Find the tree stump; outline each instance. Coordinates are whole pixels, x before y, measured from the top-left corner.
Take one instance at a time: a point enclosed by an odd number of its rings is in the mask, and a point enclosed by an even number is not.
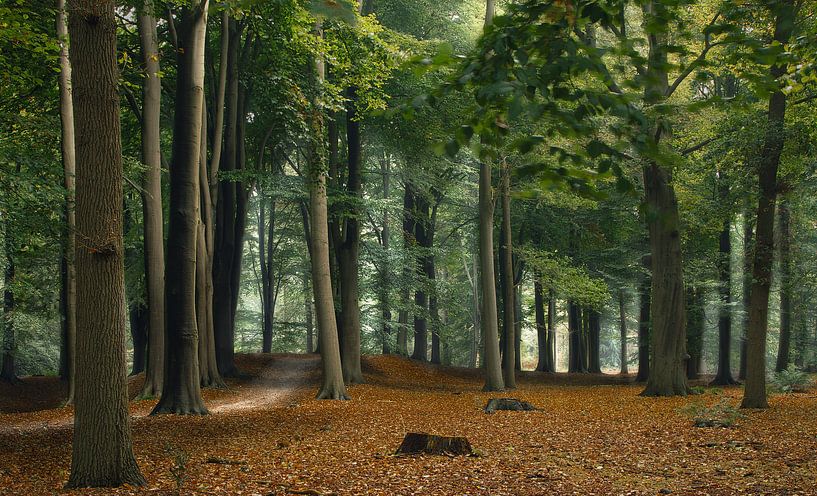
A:
[[[422,433],[407,433],[396,454],[400,455],[407,454],[425,454],[438,455],[461,456],[472,456],[473,452],[469,441],[464,437],[453,437],[439,436]]]
[[[484,412],[489,414],[499,410],[516,411],[533,411],[537,409],[531,404],[527,402],[512,398],[490,398],[484,410]]]

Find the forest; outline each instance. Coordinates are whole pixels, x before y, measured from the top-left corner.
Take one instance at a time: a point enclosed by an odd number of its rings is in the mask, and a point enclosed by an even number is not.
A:
[[[0,495],[88,494],[247,495],[432,494],[817,494],[817,0],[0,0]]]

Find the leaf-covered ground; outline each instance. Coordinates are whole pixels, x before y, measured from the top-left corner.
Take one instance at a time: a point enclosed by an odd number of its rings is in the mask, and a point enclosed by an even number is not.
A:
[[[749,413],[732,428],[694,428],[685,407],[691,403],[738,405],[741,389],[712,390],[690,398],[639,398],[641,387],[619,377],[521,374],[518,389],[506,395],[532,402],[540,411],[483,413],[482,408],[493,394],[482,392],[478,372],[459,369],[442,369],[394,357],[365,357],[366,384],[350,388],[352,402],[314,401],[319,374],[318,358],[291,355],[241,356],[238,364],[248,377],[230,382],[230,389],[204,393],[213,415],[202,417],[146,417],[154,401],[132,402],[134,450],[148,483],[147,487],[64,491],[70,465],[71,407],[56,407],[61,389],[54,379],[31,378],[16,386],[0,385],[0,413],[0,424],[0,494],[31,495],[66,494],[174,494],[182,478],[180,494],[254,495],[287,494],[598,494],[817,494],[817,395],[813,393],[773,396],[770,410]],[[468,437],[479,457],[393,457],[406,431]],[[25,412],[33,399],[42,410]],[[132,379],[131,390],[138,390],[138,379]]]

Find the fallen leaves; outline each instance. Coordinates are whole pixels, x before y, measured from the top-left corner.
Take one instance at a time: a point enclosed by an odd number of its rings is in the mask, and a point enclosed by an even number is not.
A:
[[[351,387],[352,402],[314,401],[320,367],[316,357],[255,355],[240,357],[239,367],[253,378],[231,383],[229,391],[206,391],[206,402],[215,414],[204,417],[146,417],[154,401],[138,401],[131,404],[135,453],[149,485],[143,488],[93,489],[65,492],[90,495],[173,494],[182,475],[181,494],[245,495],[410,494],[657,494],[664,489],[676,495],[753,493],[813,494],[817,461],[817,401],[813,395],[773,396],[771,410],[751,413],[731,429],[695,429],[682,407],[696,400],[711,406],[725,398],[736,403],[742,390],[728,387],[719,395],[703,395],[693,398],[638,398],[641,388],[615,377],[521,374],[513,396],[537,406],[537,411],[483,413],[483,406],[497,393],[483,393],[479,371],[440,368],[394,357],[365,357],[366,384]],[[70,463],[71,407],[0,415],[0,494],[62,494]],[[480,457],[391,456],[407,432],[467,437]],[[169,455],[167,446],[187,455],[180,475],[178,457]],[[2,398],[0,408],[6,411],[7,399]]]

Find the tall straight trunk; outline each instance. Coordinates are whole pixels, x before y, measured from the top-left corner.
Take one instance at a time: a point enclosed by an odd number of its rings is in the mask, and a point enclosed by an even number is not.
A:
[[[639,314],[638,337],[638,369],[636,378],[636,382],[646,382],[650,374],[651,320],[651,277],[644,278],[639,289]]]
[[[482,290],[481,325],[483,348],[483,363],[486,379],[484,387],[484,391],[500,391],[505,389],[499,346],[498,314],[497,310],[494,263],[493,232],[493,222],[494,204],[492,192],[492,169],[490,163],[481,160],[479,168],[479,235],[480,283]],[[487,28],[492,24],[495,11],[495,0],[487,0],[484,27]]]
[[[132,304],[128,310],[130,327],[133,345],[132,366],[130,375],[136,375],[145,371],[147,354],[148,336],[148,323],[149,315],[147,307],[141,302],[137,302]]]
[[[516,274],[514,280],[514,336],[515,358],[515,371],[521,371],[521,338],[523,319],[522,313],[521,280],[522,276],[521,263],[516,256],[517,261],[514,265],[519,267],[515,271]]]
[[[204,73],[204,61],[208,0],[204,0],[190,8],[181,9],[177,25],[178,35],[176,103],[170,176],[169,230],[166,271],[166,306],[167,316],[165,342],[166,346],[165,374],[161,398],[151,414],[208,414],[201,397],[198,342],[199,338],[196,310],[196,282],[197,244],[201,194],[199,181],[201,153]]]
[[[236,371],[234,360],[234,318],[232,314],[234,289],[232,271],[235,257],[237,189],[237,183],[231,178],[219,178],[216,208],[215,231],[215,250],[213,267],[214,291],[214,327],[218,367],[222,376],[234,375]],[[236,20],[229,18],[227,31],[229,37],[226,67],[225,128],[219,170],[230,173],[237,168],[238,148],[239,82],[239,55],[242,27]]]
[[[686,363],[686,373],[688,379],[698,379],[700,372],[699,366],[703,348],[703,328],[705,318],[703,304],[703,293],[700,288],[691,285],[686,287],[686,295],[685,299],[687,319],[687,330],[686,330],[688,357]]]
[[[790,350],[792,329],[791,318],[791,236],[789,203],[787,197],[781,197],[778,204],[780,247],[779,245],[780,267],[780,330],[778,352],[776,362],[775,371],[779,372],[788,368],[790,361]]]
[[[304,309],[306,333],[306,353],[312,353],[315,351],[314,340],[313,314],[312,303],[312,297],[309,279],[309,271],[303,271],[303,281]]]
[[[126,320],[124,279],[122,157],[120,133],[116,36],[115,1],[77,0],[69,3],[70,60],[73,72],[76,143],[76,207],[77,231],[83,235],[76,251],[77,285],[76,386],[71,470],[67,487],[111,487],[126,484],[139,486],[145,483],[132,450],[126,379],[125,334]]]
[[[357,112],[357,92],[355,87],[350,87],[346,93],[347,100],[346,109],[346,128],[348,159],[346,193],[350,201],[345,210],[343,236],[340,246],[335,247],[339,250],[341,305],[342,309],[343,329],[341,352],[342,369],[344,381],[348,384],[356,384],[364,382],[361,366],[361,335],[358,268],[359,264],[360,236],[360,214],[358,205],[362,198],[362,184],[361,157],[362,147],[360,131],[360,117]]]
[[[440,311],[438,303],[438,298],[435,278],[431,279],[432,285],[430,290],[429,305],[429,316],[431,323],[431,363],[438,364],[442,364],[443,352],[443,344],[441,341],[440,330],[442,322],[440,316]],[[431,258],[431,274],[434,275],[436,271],[435,259],[432,253]],[[442,278],[445,279],[445,273],[443,272]]]
[[[310,147],[307,179],[310,199],[311,225],[310,239],[311,249],[312,280],[319,334],[319,343],[322,361],[323,375],[321,388],[317,395],[317,399],[349,399],[343,380],[343,376],[334,307],[334,303],[330,269],[327,194],[326,185],[327,177],[324,146],[323,113],[321,106],[321,96],[324,79],[324,61],[317,55],[314,60],[315,83],[317,87],[313,96],[309,119],[310,131]],[[315,27],[317,34],[321,37],[321,28],[319,24]]]
[[[161,172],[160,120],[161,104],[161,89],[159,55],[156,21],[153,14],[153,0],[146,0],[138,16],[138,23],[145,74],[143,85],[143,99],[141,131],[142,160],[146,168],[142,190],[144,255],[148,318],[148,349],[145,380],[140,396],[155,397],[161,392],[163,379],[165,318],[164,298],[164,247]]]
[[[503,321],[504,347],[502,368],[504,384],[508,388],[515,388],[516,353],[514,287],[513,253],[511,227],[510,196],[510,167],[507,161],[503,159],[501,175],[501,195],[502,213],[500,257],[501,271],[500,269],[503,307]]]
[[[601,318],[600,313],[594,309],[590,309],[588,322],[589,332],[588,336],[589,348],[589,365],[588,369],[590,373],[602,373],[600,365],[600,348]]]
[[[230,353],[233,354],[235,330],[235,322],[240,292],[241,269],[244,251],[244,241],[246,230],[248,211],[248,204],[249,194],[248,187],[243,181],[236,181],[235,186],[235,219],[233,235],[233,255],[230,274],[230,328],[233,339],[230,343]],[[246,154],[245,150],[247,113],[249,94],[249,90],[240,85],[238,102],[239,110],[236,131],[236,152],[235,169],[238,171],[246,169]]]
[[[414,235],[416,220],[414,215],[416,194],[412,184],[407,178],[404,182],[403,213],[402,225],[403,233],[403,245],[407,260],[405,261],[403,269],[402,280],[401,300],[402,306],[398,315],[398,329],[397,350],[400,355],[404,356],[408,356],[408,318],[409,298],[412,275],[411,260],[413,256],[413,247],[415,243]]]
[[[550,367],[549,372],[556,372],[556,334],[555,327],[556,305],[556,298],[554,289],[550,289],[548,299],[547,327],[548,343],[548,350]]]
[[[417,275],[421,281],[415,291],[414,334],[414,346],[411,358],[422,361],[428,361],[428,320],[429,308],[428,287],[433,283],[434,275],[432,271],[429,249],[429,238],[430,224],[429,220],[430,206],[427,198],[423,193],[416,195],[415,204],[415,241],[421,252],[417,258]]]
[[[747,371],[742,408],[767,408],[766,379],[766,341],[768,322],[768,305],[771,282],[774,247],[775,206],[777,195],[777,173],[785,138],[786,94],[778,88],[769,98],[767,124],[758,172],[760,193],[758,202],[756,228],[756,239],[752,275],[746,361]],[[793,32],[795,14],[793,0],[782,0],[774,5],[775,23],[774,41],[781,44],[787,44]],[[771,76],[776,80],[785,74],[787,68],[783,65],[774,65],[771,69]]]
[[[68,32],[66,22],[65,0],[58,0],[58,6],[56,28],[60,49],[59,54],[60,73],[59,78],[61,133],[61,152],[64,175],[64,185],[66,192],[65,214],[66,226],[63,253],[62,285],[61,292],[63,347],[62,345],[61,376],[68,381],[69,388],[67,400],[68,405],[73,402],[75,387],[76,305],[76,273],[75,260],[76,238],[75,195],[75,184],[76,164],[73,101],[71,81],[71,68],[68,51]]]
[[[196,273],[196,290],[197,322],[199,342],[198,354],[200,383],[201,387],[226,388],[218,369],[215,347],[213,308],[213,278],[212,265],[214,250],[214,232],[212,200],[207,168],[207,116],[205,110],[202,114],[199,171],[199,196],[200,200],[199,223],[197,234]]]
[[[16,333],[14,323],[14,314],[16,307],[14,293],[15,266],[14,259],[14,244],[10,226],[7,219],[5,225],[5,247],[6,263],[4,273],[3,310],[0,328],[3,332],[2,350],[0,348],[0,361],[2,365],[0,369],[0,380],[11,382],[17,382],[16,369]]]
[[[711,381],[710,385],[730,385],[737,384],[732,375],[731,368],[731,328],[732,324],[731,309],[731,254],[732,250],[731,243],[731,213],[725,217],[719,239],[719,256],[718,261],[719,283],[719,306],[718,333],[719,337],[718,346],[718,366],[715,378]],[[728,200],[729,187],[725,179],[720,177],[719,196],[722,202]]]
[[[263,308],[262,353],[271,353],[272,349],[273,325],[275,309],[274,301],[275,279],[272,267],[275,250],[274,238],[276,215],[276,203],[273,199],[269,201],[269,221],[266,220],[265,210],[263,206],[264,198],[260,198],[260,204],[258,229],[259,249],[259,255],[261,262],[261,272],[263,292],[262,304]]]
[[[479,279],[479,262],[477,254],[472,251],[471,255],[472,261],[472,268],[473,276],[471,279],[471,284],[472,292],[471,296],[472,302],[472,318],[473,328],[470,342],[471,346],[469,357],[469,368],[476,368],[478,364],[477,358],[480,352],[481,316],[481,311]],[[468,271],[466,266],[466,273]]]
[[[644,167],[643,173],[652,268],[652,331],[651,368],[646,387],[642,394],[646,396],[663,396],[686,395],[689,390],[685,371],[686,345],[686,319],[684,301],[684,287],[681,250],[680,217],[670,168],[651,160]],[[654,104],[664,102],[669,91],[668,74],[668,34],[651,29],[648,38],[649,47],[644,96],[645,103]],[[659,1],[648,1],[642,5],[645,24],[666,22]],[[658,146],[664,134],[660,123],[656,123],[652,138],[653,144]]]
[[[545,372],[549,372],[551,367],[549,360],[547,327],[546,318],[544,290],[539,277],[537,275],[534,282],[534,308],[537,336],[537,343],[538,359],[536,371]]]
[[[620,289],[618,294],[619,312],[620,349],[620,374],[624,375],[629,373],[628,366],[628,362],[629,358],[627,342],[628,338],[628,334],[626,314],[626,308],[625,293],[624,289]]]
[[[219,71],[216,98],[214,105],[213,132],[211,159],[207,184],[210,189],[212,208],[216,207],[219,183],[218,174],[223,146],[223,135],[228,62],[230,51],[230,24],[229,9],[224,9],[221,18]]]
[[[390,273],[389,269],[390,265],[389,255],[390,237],[390,225],[388,209],[384,206],[382,214],[381,245],[383,252],[383,261],[380,268],[379,292],[378,294],[381,311],[382,325],[382,354],[390,354],[392,351],[392,330],[391,323],[392,315],[390,305]],[[381,168],[383,195],[383,199],[388,201],[390,197],[390,157],[385,155],[381,161]]]
[[[588,372],[586,364],[586,345],[584,327],[584,319],[582,317],[582,308],[574,302],[570,302],[568,309],[569,348],[568,352],[569,358],[568,372],[575,373],[584,373]]]
[[[754,255],[753,240],[754,237],[753,226],[750,220],[750,212],[747,210],[744,215],[743,224],[743,267],[742,290],[742,306],[743,310],[742,327],[742,333],[740,343],[739,372],[738,378],[745,381],[747,365],[746,361],[748,329],[749,323],[750,301],[752,277],[752,263]]]

